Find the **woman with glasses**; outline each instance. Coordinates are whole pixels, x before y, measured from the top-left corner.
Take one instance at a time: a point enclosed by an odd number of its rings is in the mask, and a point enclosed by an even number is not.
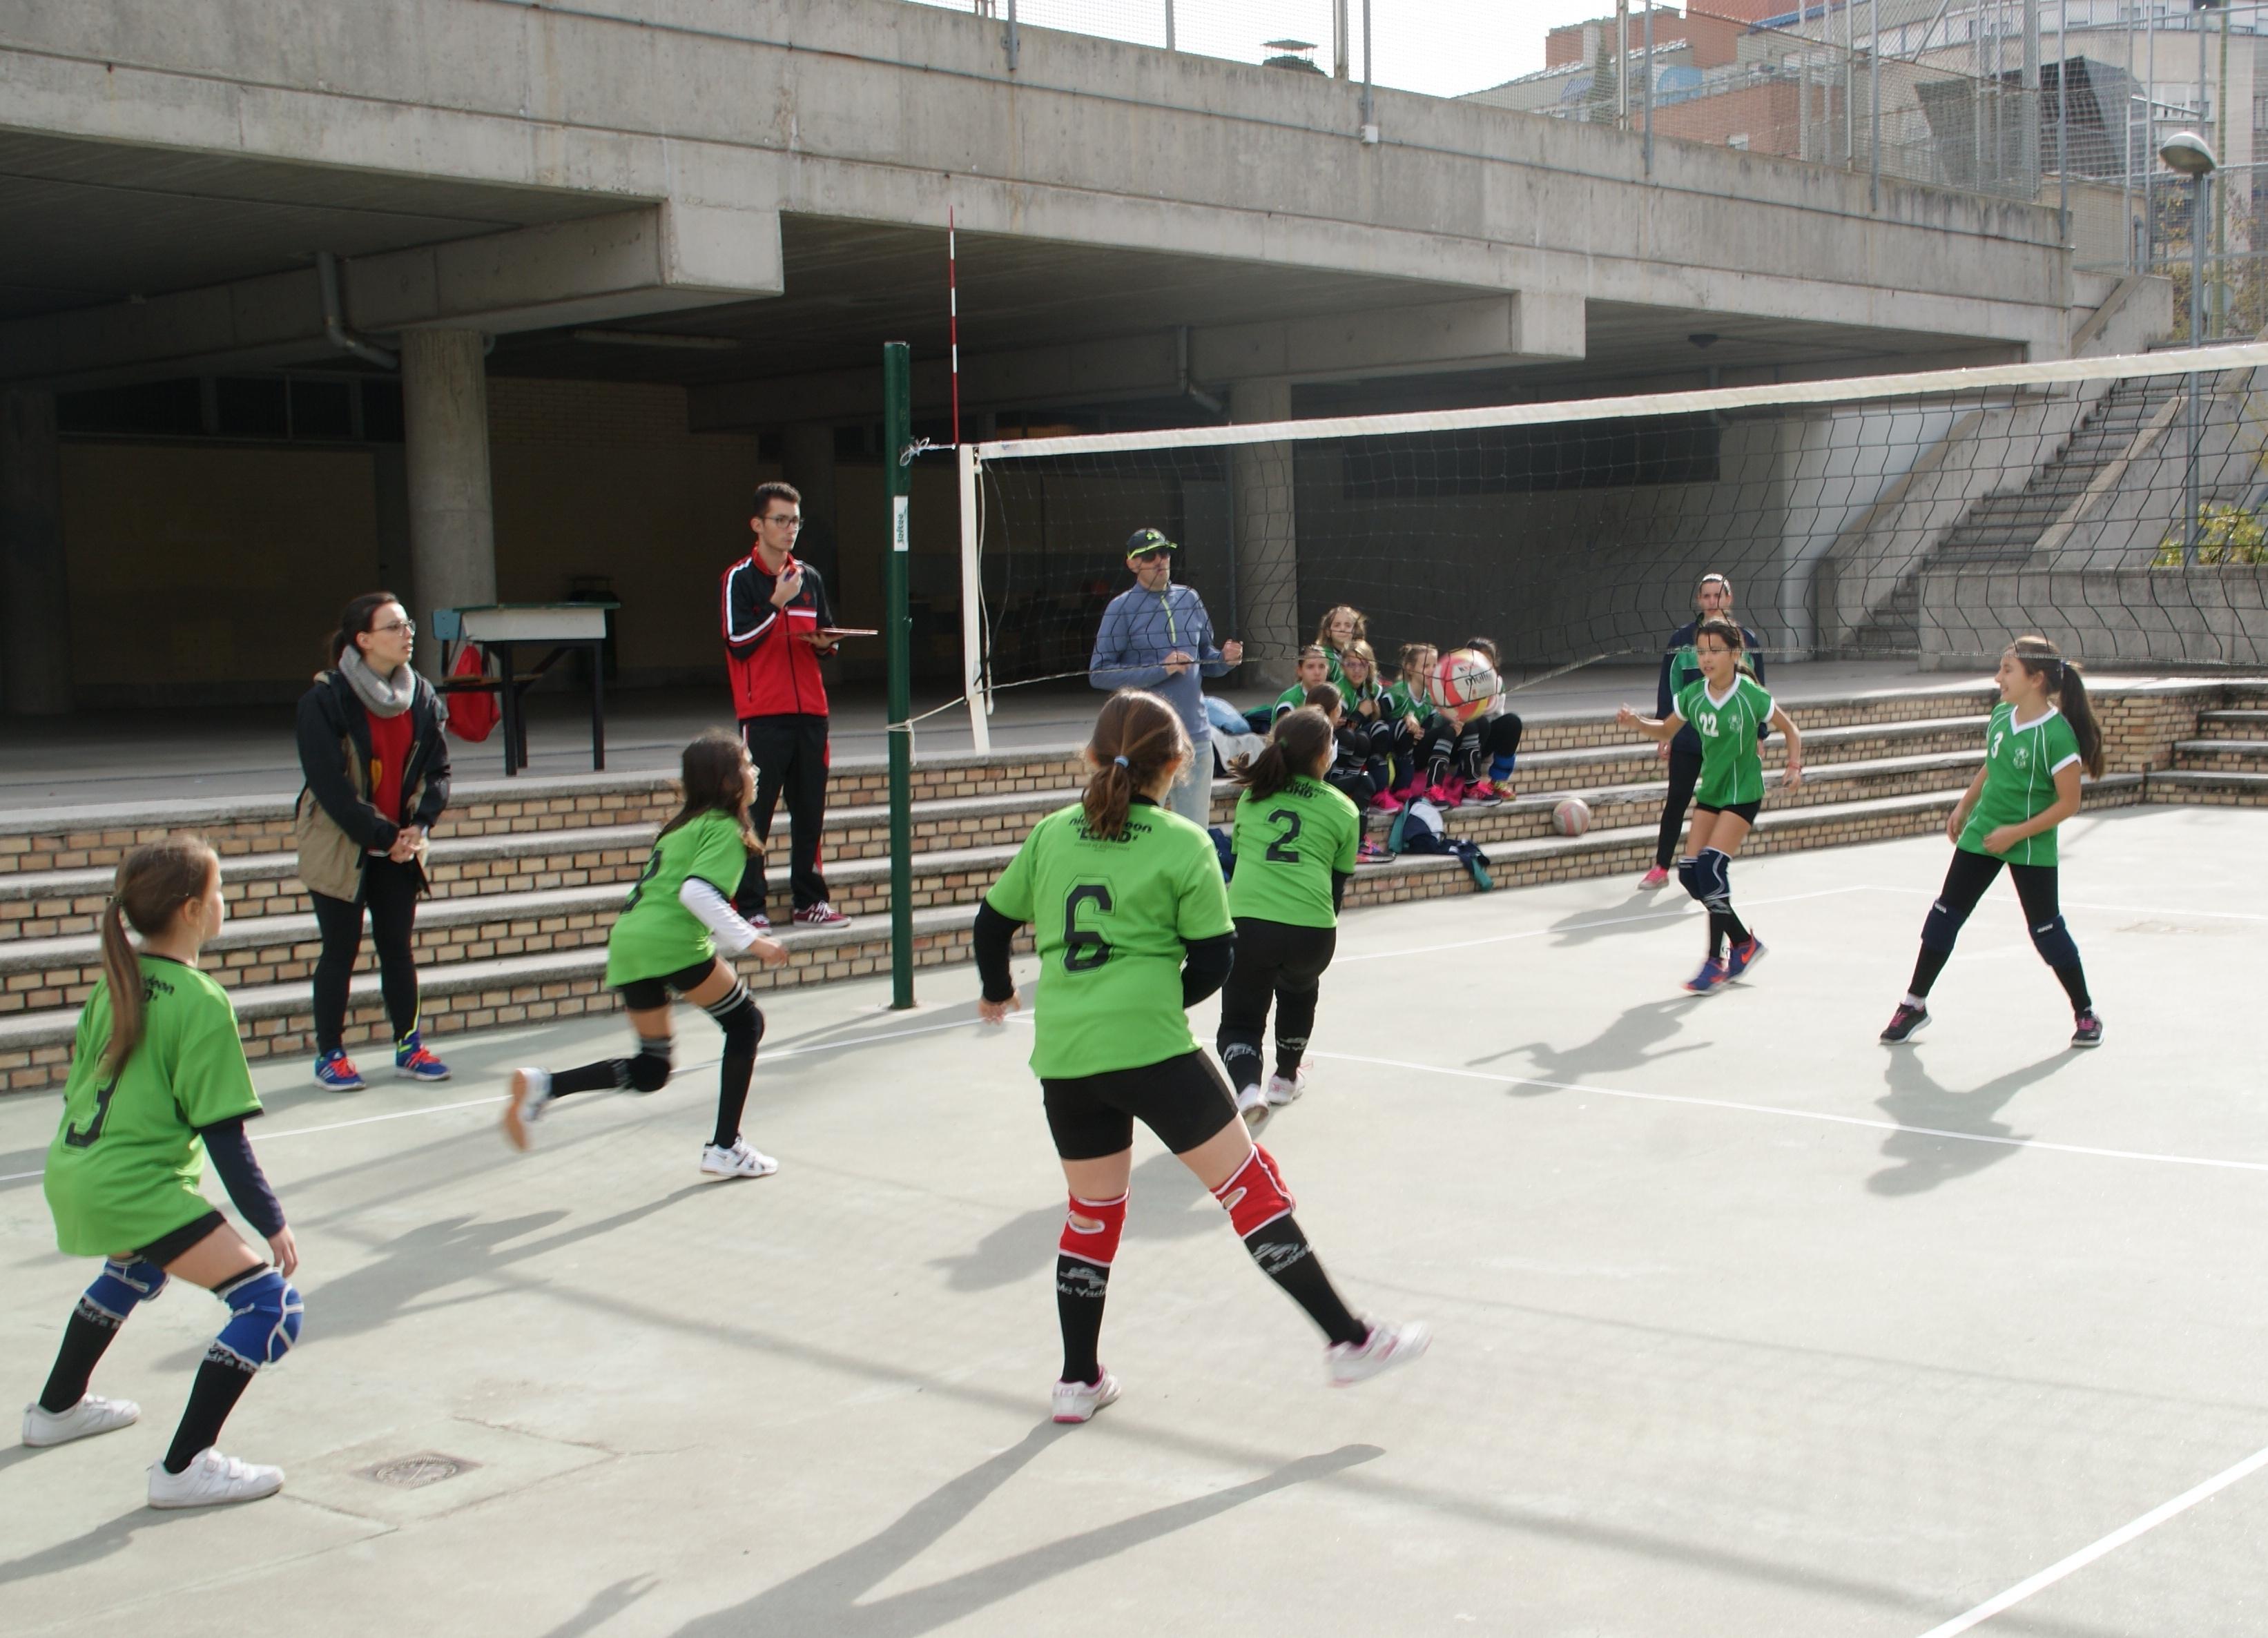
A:
[[[420,1082],[448,1079],[449,1069],[422,1044],[412,936],[417,900],[428,885],[423,867],[430,828],[447,804],[450,774],[444,708],[432,686],[410,666],[416,628],[394,594],[379,590],[350,600],[325,650],[328,665],[298,703],[296,735],[305,784],[296,805],[298,876],[310,894],[322,943],[313,980],[318,1084],[334,1092],[358,1090],[365,1084],[342,1044],[350,983],[361,945],[365,909],[379,958],[383,997],[391,1020],[396,1075]]]

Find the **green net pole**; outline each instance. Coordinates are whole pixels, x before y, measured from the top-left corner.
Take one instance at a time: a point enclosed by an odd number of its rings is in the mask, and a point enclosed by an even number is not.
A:
[[[910,470],[909,349],[907,343],[893,342],[884,347],[884,452],[890,530],[885,571],[890,823],[893,1009],[902,1010],[914,1006],[911,863],[910,728],[909,574],[909,517]]]

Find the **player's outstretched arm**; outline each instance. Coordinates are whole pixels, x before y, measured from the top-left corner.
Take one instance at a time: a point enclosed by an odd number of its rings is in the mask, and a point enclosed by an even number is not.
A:
[[[1625,705],[1618,709],[1616,721],[1619,726],[1633,729],[1655,742],[1666,745],[1683,725],[1684,720],[1675,709],[1665,718],[1654,718],[1644,716]]]
[[[1786,742],[1786,760],[1783,782],[1786,790],[1800,787],[1802,777],[1801,737],[1799,730],[1784,709],[1775,703],[1768,721],[1771,729],[1785,736]]]

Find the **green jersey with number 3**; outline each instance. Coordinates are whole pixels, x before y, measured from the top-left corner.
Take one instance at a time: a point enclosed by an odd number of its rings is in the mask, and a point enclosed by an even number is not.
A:
[[[1983,839],[1997,826],[2023,824],[2054,804],[2056,774],[2082,759],[2076,732],[2058,709],[2050,706],[2043,716],[2019,724],[2013,704],[1997,705],[1989,721],[1984,784],[1957,844],[1962,850],[1986,855]],[[2021,841],[2007,854],[1993,856],[2016,864],[2052,866],[2058,863],[2057,829],[2051,828]]]
[[[1763,800],[1764,786],[1759,748],[1760,731],[1773,713],[1774,701],[1761,685],[1744,673],[1736,673],[1731,690],[1720,699],[1712,695],[1705,678],[1678,692],[1676,713],[1694,726],[1702,744],[1703,765],[1694,797],[1697,802],[1719,808]]]
[[[1072,1078],[1157,1063],[1197,1050],[1182,1000],[1181,972],[1186,944],[1233,931],[1218,854],[1205,830],[1167,809],[1138,800],[1118,837],[1106,839],[1090,831],[1080,806],[1065,807],[1040,820],[985,900],[1012,922],[1033,923],[1042,967],[1035,998],[1034,1072],[1045,1078]]]
[[[1247,791],[1239,797],[1233,818],[1233,847],[1237,863],[1227,891],[1231,914],[1304,927],[1333,928],[1337,924],[1332,893],[1333,872],[1354,873],[1363,829],[1359,812],[1347,796],[1321,781],[1298,777],[1273,796],[1263,798]]]
[[[711,810],[659,838],[610,934],[605,982],[609,988],[677,973],[716,954],[710,929],[687,909],[678,896],[681,887],[690,878],[706,881],[729,900],[736,892],[749,857],[738,821],[730,815]]]
[[[97,983],[80,1017],[59,1128],[48,1153],[43,1181],[61,1251],[74,1256],[129,1253],[193,1223],[214,1208],[199,1189],[206,1157],[198,1129],[230,1119],[259,1114],[261,1105],[253,1086],[232,1003],[221,985],[200,970],[163,957],[139,956],[145,1005],[145,1037],[114,1078],[102,1066],[113,1017],[107,980]]]

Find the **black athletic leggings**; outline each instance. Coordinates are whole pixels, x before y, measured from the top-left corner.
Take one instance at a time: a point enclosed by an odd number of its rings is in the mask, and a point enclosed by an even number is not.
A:
[[[1686,733],[1683,730],[1671,742],[1668,767],[1668,783],[1658,836],[1655,860],[1656,868],[1668,870],[1673,862],[1686,813],[1702,769],[1702,756],[1696,736],[1694,746],[1689,749],[1685,745]]]
[[[1912,995],[1926,998],[1952,952],[1957,934],[2004,865],[2001,858],[1956,848],[1938,898],[1926,920],[1920,953],[1911,989]],[[2084,1011],[2091,1006],[2079,953],[2060,917],[2058,867],[2006,863],[2036,948],[2062,982],[2075,1010]]]
[[[1335,954],[1336,930],[1239,916],[1233,967],[1222,989],[1217,1047],[1223,1062],[1239,1090],[1260,1084],[1263,1050],[1271,1000],[1276,1009],[1277,1073],[1288,1078],[1299,1070],[1315,1017],[1321,978]]]
[[[317,1052],[320,1054],[342,1047],[350,981],[360,951],[365,906],[379,966],[382,993],[397,1043],[418,1026],[418,981],[412,945],[416,908],[422,883],[421,867],[372,856],[364,862],[362,904],[309,892],[323,945],[312,978]]]

